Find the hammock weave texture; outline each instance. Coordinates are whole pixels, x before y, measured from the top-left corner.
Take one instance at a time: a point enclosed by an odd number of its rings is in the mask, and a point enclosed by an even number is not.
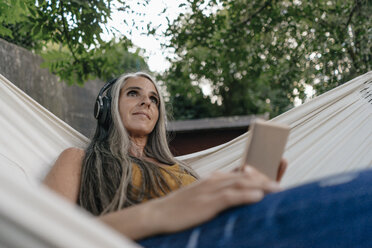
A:
[[[40,247],[53,245],[71,247],[79,244],[83,247],[129,247],[129,241],[98,224],[92,225],[92,220],[47,190],[40,183],[60,153],[66,148],[72,146],[84,148],[89,140],[41,106],[1,75],[0,76],[0,197],[0,239],[12,242],[11,227],[17,230],[18,236],[13,240],[21,240],[19,244],[36,244]],[[372,72],[369,72],[271,120],[272,121],[289,125],[291,130],[284,156],[289,161],[289,166],[282,180],[283,187],[290,187],[336,173],[372,167]],[[194,168],[201,176],[205,176],[216,170],[230,170],[240,165],[249,132],[225,144],[196,153],[180,157]],[[29,200],[27,208],[22,208],[24,198]],[[41,229],[37,224],[42,220],[47,228]],[[64,235],[55,235],[62,230]],[[3,227],[4,220],[9,224]],[[19,239],[21,232],[24,239]],[[18,194],[19,198],[13,196]]]

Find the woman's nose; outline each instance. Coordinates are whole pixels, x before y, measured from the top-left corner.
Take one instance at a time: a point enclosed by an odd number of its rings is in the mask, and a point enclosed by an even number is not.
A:
[[[141,104],[140,102],[141,106],[143,105],[150,106],[151,102],[151,99],[149,97],[145,96],[144,95],[141,99]]]

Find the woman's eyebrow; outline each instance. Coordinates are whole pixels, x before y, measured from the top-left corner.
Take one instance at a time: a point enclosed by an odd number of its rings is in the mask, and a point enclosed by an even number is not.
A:
[[[137,90],[141,90],[142,88],[136,86],[133,86],[126,88],[125,91],[131,90],[135,90],[133,89]]]
[[[126,87],[125,91],[132,90],[142,90],[142,88],[137,86],[132,86],[127,88]],[[152,91],[149,93],[157,97],[158,98],[159,98],[158,94],[156,92]]]

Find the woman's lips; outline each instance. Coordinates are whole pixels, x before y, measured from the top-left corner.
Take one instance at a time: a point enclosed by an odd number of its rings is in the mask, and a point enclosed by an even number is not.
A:
[[[132,114],[135,115],[142,115],[146,116],[150,121],[152,119],[150,117],[147,113],[143,112],[136,112]]]

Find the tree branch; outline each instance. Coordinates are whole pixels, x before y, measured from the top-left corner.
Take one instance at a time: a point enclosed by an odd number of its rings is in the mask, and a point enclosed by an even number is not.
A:
[[[272,1],[273,0],[270,0],[266,1],[262,7],[246,19],[239,23],[239,25],[243,25],[248,23],[249,22],[261,12],[266,8],[271,5]]]
[[[69,49],[72,54],[73,57],[75,61],[79,61],[79,60],[76,55],[73,49],[73,48],[70,43],[71,39],[71,38],[68,32],[67,22],[65,16],[64,17],[63,1],[60,1],[60,8],[62,20],[63,28],[63,34],[66,38],[67,39],[66,42]]]
[[[355,12],[360,5],[360,2],[357,0],[355,0],[355,4],[349,15],[349,17],[346,23],[346,27],[349,25]]]

